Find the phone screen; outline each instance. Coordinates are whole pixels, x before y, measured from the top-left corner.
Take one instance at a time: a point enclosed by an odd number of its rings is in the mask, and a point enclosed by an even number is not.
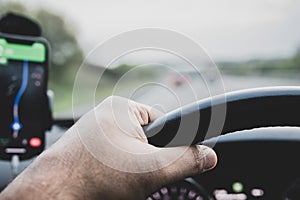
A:
[[[4,34],[0,34],[0,159],[10,160],[13,155],[19,155],[20,159],[28,159],[42,152],[44,148],[44,138],[45,132],[49,127],[49,121],[51,117],[47,95],[48,65],[48,47],[47,42],[40,38],[26,37],[18,37]]]

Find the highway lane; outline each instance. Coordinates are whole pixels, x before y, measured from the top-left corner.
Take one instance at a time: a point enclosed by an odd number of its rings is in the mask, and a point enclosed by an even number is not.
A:
[[[258,76],[256,77],[245,77],[225,75],[221,79],[217,79],[213,81],[205,81],[199,77],[194,78],[188,82],[179,86],[173,85],[167,82],[162,82],[162,85],[155,85],[144,88],[143,95],[131,96],[131,98],[139,102],[154,106],[159,109],[163,112],[167,112],[198,100],[227,92],[239,90],[259,87],[276,86],[300,86],[300,80],[292,79],[284,79]]]

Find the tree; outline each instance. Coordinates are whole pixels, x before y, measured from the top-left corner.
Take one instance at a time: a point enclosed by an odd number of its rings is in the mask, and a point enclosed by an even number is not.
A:
[[[293,58],[293,63],[295,66],[295,68],[300,69],[300,48],[298,48],[298,50]]]

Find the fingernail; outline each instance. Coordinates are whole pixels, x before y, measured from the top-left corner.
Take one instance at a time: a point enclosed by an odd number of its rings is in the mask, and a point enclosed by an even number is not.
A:
[[[210,170],[211,169],[215,167],[217,163],[217,158],[216,154],[212,149],[208,148],[206,148],[205,151],[205,158],[204,171]]]

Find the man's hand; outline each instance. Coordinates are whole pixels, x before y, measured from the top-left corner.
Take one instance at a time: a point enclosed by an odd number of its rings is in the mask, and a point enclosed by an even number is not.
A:
[[[0,197],[4,199],[143,199],[160,187],[174,181],[211,169],[216,165],[217,157],[213,150],[204,146],[161,148],[154,147],[148,143],[142,128],[150,122],[161,116],[160,112],[147,106],[119,97],[109,97],[91,111],[85,115],[72,127],[50,148],[44,152],[19,176],[4,190]]]

